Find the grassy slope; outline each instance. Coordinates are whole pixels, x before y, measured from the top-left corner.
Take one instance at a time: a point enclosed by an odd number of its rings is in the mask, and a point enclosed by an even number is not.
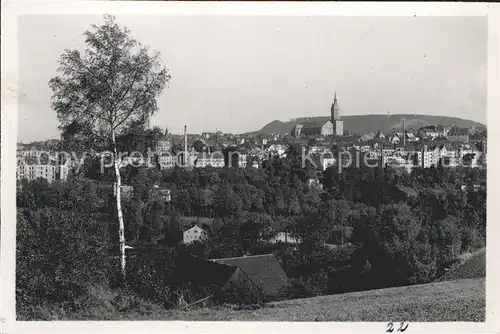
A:
[[[252,311],[236,311],[225,308],[213,309],[202,309],[187,311],[164,311],[163,320],[225,320],[248,321],[254,320],[263,321],[414,321],[432,322],[453,321],[485,321],[485,279],[481,278],[471,279],[385,289],[293,300],[275,303],[265,308]]]
[[[471,253],[464,254],[460,256],[457,262],[449,268],[448,272],[438,279],[438,281],[444,281],[461,279],[481,277],[485,277],[486,273],[486,249],[481,249],[481,250]]]

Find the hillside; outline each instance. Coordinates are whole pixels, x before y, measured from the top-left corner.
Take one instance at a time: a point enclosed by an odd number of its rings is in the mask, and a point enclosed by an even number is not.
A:
[[[209,309],[196,309],[188,311],[165,311],[165,316],[161,317],[162,320],[199,320],[203,321],[218,320],[226,321],[230,320],[239,321],[404,321],[417,322],[470,321],[485,321],[485,278],[470,279],[410,286],[359,292],[292,300],[274,303],[264,308],[251,311],[238,311],[227,308]]]
[[[454,117],[423,115],[399,114],[393,115],[359,115],[343,116],[344,126],[345,131],[356,133],[377,132],[377,131],[388,132],[394,129],[401,129],[403,119],[407,128],[418,128],[427,125],[434,125],[441,124],[445,126],[450,126],[455,125],[459,127],[468,127],[473,126],[484,129],[485,125],[481,123]],[[290,133],[296,123],[316,122],[326,122],[330,117],[310,117],[308,118],[298,118],[293,121],[284,122],[277,120],[272,121],[256,132],[265,134],[276,133]]]
[[[446,273],[436,281],[445,281],[463,279],[485,277],[486,275],[486,249],[482,249],[473,253],[469,253],[461,255],[459,259],[453,264],[448,269]]]

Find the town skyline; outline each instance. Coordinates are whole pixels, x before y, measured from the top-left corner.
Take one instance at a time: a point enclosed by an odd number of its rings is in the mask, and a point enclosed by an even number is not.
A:
[[[163,61],[172,73],[172,81],[159,98],[159,111],[150,123],[180,134],[187,123],[190,133],[212,132],[243,133],[256,131],[274,120],[287,121],[291,118],[327,116],[336,92],[340,104],[342,116],[380,114],[408,114],[458,117],[486,124],[486,19],[479,17],[392,17],[388,18],[268,17],[169,17],[168,21],[154,18],[145,22],[133,16],[117,17],[117,22],[128,27],[137,39],[161,53]],[[83,32],[103,20],[100,16],[28,16],[21,17],[19,26],[20,76],[18,111],[18,140],[24,142],[59,138],[58,123],[55,112],[50,109],[50,91],[47,82],[56,72],[58,58],[66,47],[83,51]],[[45,44],[47,49],[37,62],[31,62],[30,54]],[[68,27],[61,32],[60,26]]]

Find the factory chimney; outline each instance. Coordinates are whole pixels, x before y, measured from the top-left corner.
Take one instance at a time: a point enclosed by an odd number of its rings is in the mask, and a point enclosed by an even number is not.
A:
[[[188,154],[187,135],[187,127],[185,124],[184,129],[184,164],[187,168],[188,161],[189,163]]]
[[[407,147],[405,146],[406,138],[405,122],[405,120],[401,121],[404,123],[402,123],[403,127],[403,148]]]

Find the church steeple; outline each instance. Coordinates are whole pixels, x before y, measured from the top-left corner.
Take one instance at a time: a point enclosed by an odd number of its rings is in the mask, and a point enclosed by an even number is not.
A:
[[[337,120],[340,120],[340,108],[337,99],[336,94],[335,92],[334,101],[331,107],[331,119],[332,123]]]

